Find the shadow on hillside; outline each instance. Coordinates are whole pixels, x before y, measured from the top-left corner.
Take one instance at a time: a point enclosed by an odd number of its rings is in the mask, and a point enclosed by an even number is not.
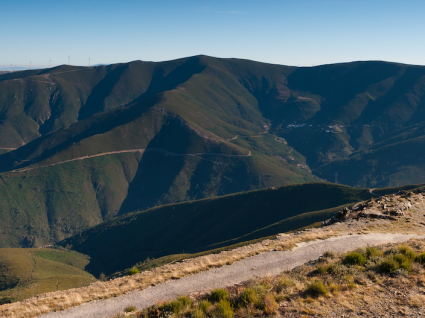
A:
[[[136,102],[144,100],[162,92],[174,89],[180,84],[182,84],[189,80],[193,75],[201,73],[205,69],[206,65],[203,65],[199,56],[195,56],[187,59],[184,63],[178,66],[173,70],[170,73],[166,74],[166,65],[162,65],[162,67],[157,69],[157,68],[146,91],[133,101],[129,104]]]
[[[162,127],[158,134],[150,141],[139,163],[138,169],[136,174],[129,186],[128,194],[121,206],[119,214],[140,210],[155,206],[159,204],[170,203],[164,194],[169,193],[175,179],[182,169],[185,163],[185,156],[178,156],[174,154],[188,154],[188,149],[193,138],[193,132],[186,127],[182,125],[180,119],[173,119]]]
[[[81,107],[78,116],[78,121],[89,117],[95,114],[100,112],[107,111],[105,102],[106,98],[110,95],[112,91],[122,75],[128,68],[130,64],[118,64],[116,68],[107,73],[105,77],[93,88],[90,94],[87,99],[86,103]]]

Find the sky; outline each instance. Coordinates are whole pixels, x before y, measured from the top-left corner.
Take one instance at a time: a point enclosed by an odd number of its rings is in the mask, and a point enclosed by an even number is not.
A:
[[[104,0],[0,0],[0,66],[29,67],[30,61],[32,67],[42,68],[52,66],[67,64],[69,55],[71,65],[88,65],[90,56],[92,64],[111,64],[137,60],[152,61],[163,61],[201,54],[218,57],[247,59],[276,64],[306,66],[363,60],[380,60],[425,65],[425,0],[370,0],[366,1],[346,0],[323,1],[319,0],[264,0],[260,1],[242,0],[213,1],[195,0],[122,0],[118,1]]]

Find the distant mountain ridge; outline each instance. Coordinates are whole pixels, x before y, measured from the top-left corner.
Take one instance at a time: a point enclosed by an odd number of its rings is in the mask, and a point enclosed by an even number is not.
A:
[[[136,62],[93,67],[61,66],[49,69],[16,72],[0,75],[0,154],[0,215],[4,229],[0,233],[3,246],[37,246],[63,239],[120,214],[165,204],[228,194],[248,190],[324,179],[362,187],[381,187],[424,182],[425,168],[422,156],[425,116],[425,67],[382,62],[358,62],[302,68],[268,64],[244,60],[195,56],[167,62]]]

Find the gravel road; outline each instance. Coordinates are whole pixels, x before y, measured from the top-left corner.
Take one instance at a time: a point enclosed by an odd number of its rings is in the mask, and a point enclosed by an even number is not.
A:
[[[38,317],[49,318],[111,317],[122,312],[126,306],[133,305],[140,309],[148,307],[156,303],[179,296],[214,288],[230,286],[257,277],[261,277],[269,275],[276,275],[285,270],[290,270],[311,260],[317,259],[326,251],[344,252],[365,246],[404,242],[415,237],[425,237],[412,234],[393,234],[373,233],[371,234],[338,236],[323,240],[318,240],[305,243],[299,243],[297,247],[290,251],[271,251],[247,258],[229,265],[186,277],[179,280],[174,280],[140,291],[136,291],[114,298],[90,302],[64,311],[45,314]]]

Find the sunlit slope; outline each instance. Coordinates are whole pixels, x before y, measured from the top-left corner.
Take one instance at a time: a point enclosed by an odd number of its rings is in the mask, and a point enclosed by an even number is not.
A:
[[[208,199],[159,207],[139,212],[131,213],[96,226],[59,243],[91,256],[91,261],[87,268],[96,275],[103,271],[108,274],[128,267],[149,257],[157,258],[167,255],[182,253],[192,253],[236,243],[306,226],[318,220],[307,217],[299,222],[294,222],[287,227],[283,224],[277,225],[276,223],[306,212],[322,210],[367,199],[372,197],[368,190],[325,183],[306,184],[280,187],[234,194],[212,199]],[[267,230],[255,231],[273,225]]]
[[[48,249],[24,249],[2,248],[0,251],[0,304],[21,300],[44,293],[78,287],[86,286],[96,280],[93,276],[83,270],[90,261],[81,255],[70,252]]]

